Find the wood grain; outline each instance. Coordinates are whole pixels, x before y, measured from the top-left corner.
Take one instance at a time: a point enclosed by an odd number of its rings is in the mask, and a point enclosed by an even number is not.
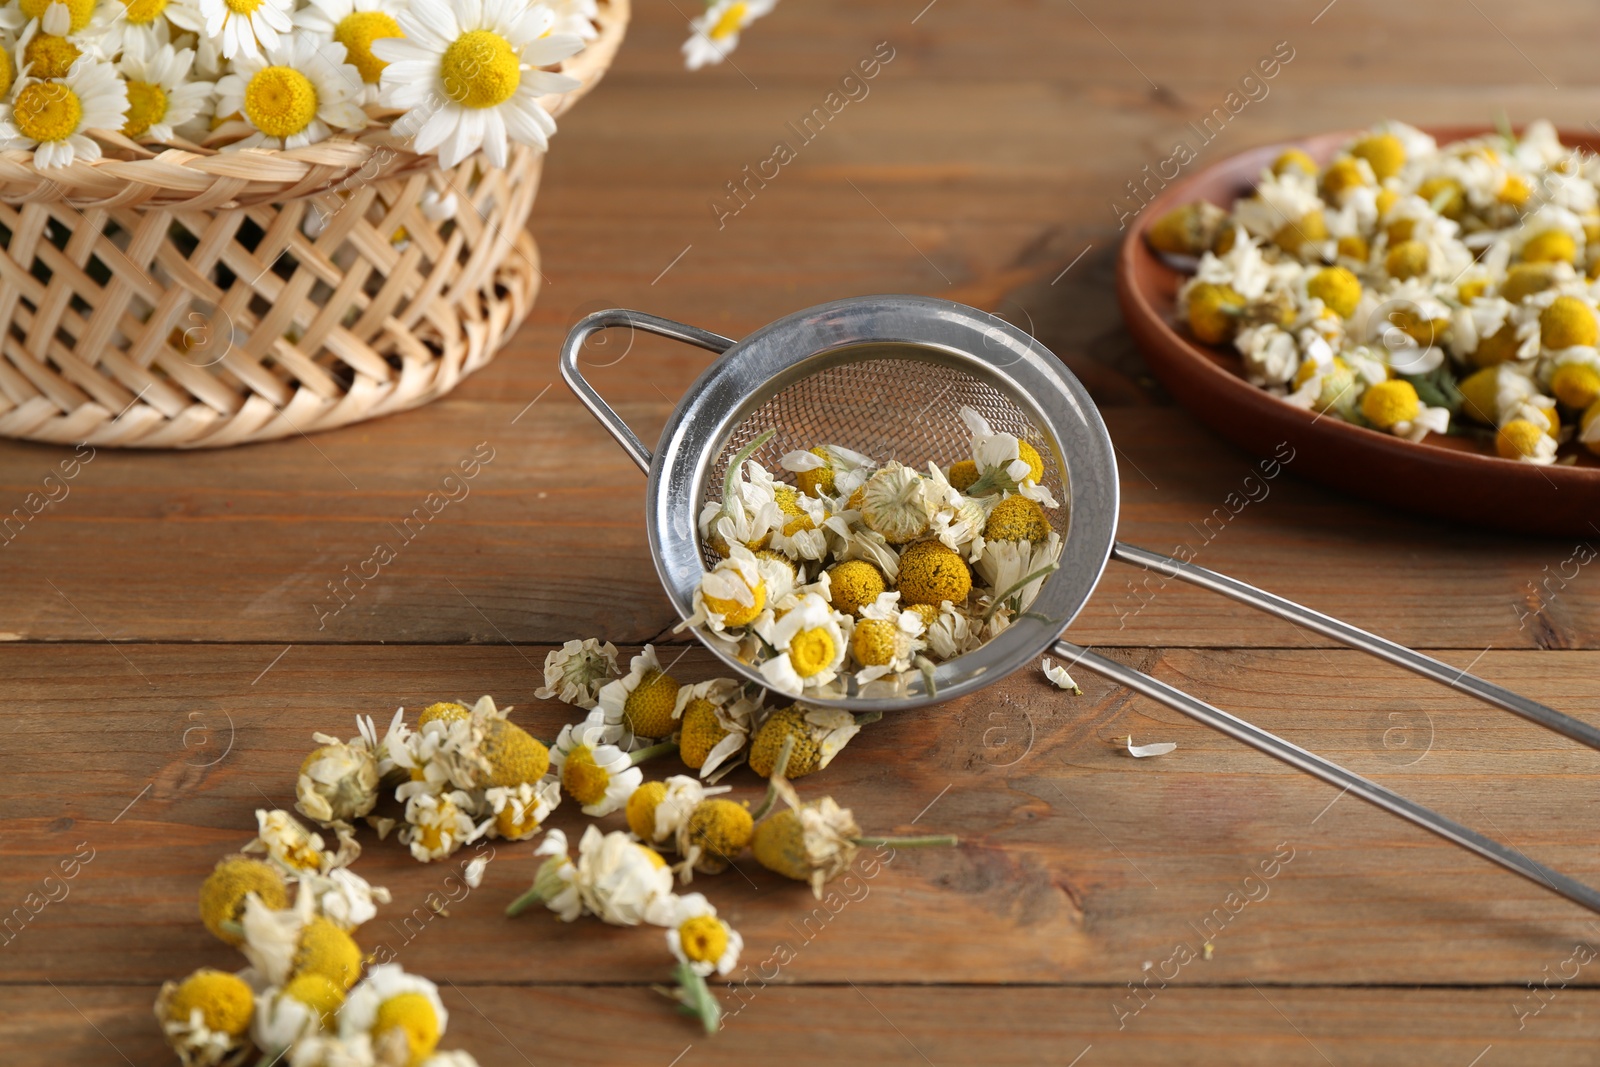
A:
[[[557,381],[555,354],[570,324],[601,306],[639,307],[737,337],[804,306],[869,292],[929,292],[981,306],[1041,337],[1094,392],[1119,448],[1123,539],[1160,551],[1195,545],[1199,562],[1312,604],[1595,721],[1600,618],[1594,573],[1560,579],[1573,544],[1479,533],[1383,513],[1296,480],[1292,463],[1265,498],[1220,524],[1215,512],[1251,471],[1251,460],[1201,429],[1151,382],[1112,305],[1111,263],[1130,189],[1281,40],[1296,57],[1196,158],[1199,166],[1245,148],[1394,116],[1421,123],[1593,119],[1588,9],[1569,0],[1518,9],[1433,3],[1173,3],[785,3],[746,37],[732,64],[690,75],[677,68],[685,23],[672,4],[643,5],[608,81],[560,122],[532,225],[544,255],[542,295],[526,326],[490,367],[430,408],[333,433],[207,455],[99,455],[0,552],[0,729],[12,761],[0,788],[0,904],[9,913],[81,842],[96,850],[70,891],[0,945],[1,1059],[13,1063],[168,1063],[148,1010],[159,981],[236,959],[195,923],[197,884],[218,856],[248,837],[254,807],[285,802],[310,733],[434,698],[492,692],[547,737],[566,711],[531,699],[545,644],[590,633],[637,645],[674,623],[645,553],[641,478]],[[806,789],[833,794],[874,830],[949,829],[966,842],[951,852],[900,853],[835,914],[752,865],[702,885],[744,933],[754,967],[787,940],[804,948],[716,1040],[705,1040],[646,987],[668,973],[660,933],[498,916],[534,869],[528,845],[503,848],[474,897],[425,922],[416,914],[448,874],[374,843],[360,866],[397,899],[361,937],[442,983],[456,1044],[495,1064],[701,1062],[1095,1064],[1565,1064],[1591,1061],[1597,1012],[1592,967],[1544,1003],[1527,990],[1598,933],[1584,914],[1550,894],[1089,676],[1075,699],[1027,674],[968,701],[872,727]],[[1595,879],[1594,753],[1229,603],[1113,566],[1071,633],[1591,881]],[[647,338],[607,337],[587,369],[647,442],[707,360],[703,353]],[[883,40],[896,58],[724,226],[712,204]],[[339,612],[327,586],[365,561],[482,441],[495,458]],[[0,442],[0,516],[34,492],[66,452]],[[1151,972],[1207,936],[1214,946],[1118,1030]],[[1227,910],[1281,844],[1296,850],[1261,899]],[[1177,741],[1173,755],[1134,762],[1112,739]],[[698,677],[709,665],[691,650],[679,666]],[[740,798],[759,788],[744,771],[731,778]]]

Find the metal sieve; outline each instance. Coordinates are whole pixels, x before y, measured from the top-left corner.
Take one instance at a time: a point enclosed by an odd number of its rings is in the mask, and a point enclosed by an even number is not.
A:
[[[1114,450],[1107,429],[1083,386],[1045,346],[1003,320],[979,310],[935,298],[889,295],[835,301],[782,318],[739,341],[637,311],[608,310],[589,315],[574,326],[561,351],[561,372],[568,385],[647,476],[647,536],[661,583],[681,618],[692,616],[694,592],[715,554],[700,543],[697,519],[706,499],[719,499],[728,461],[763,432],[775,434],[753,457],[775,472],[784,453],[829,443],[921,469],[970,457],[961,406],[978,409],[996,429],[1032,443],[1045,463],[1044,483],[1064,505],[1049,514],[1064,542],[1059,569],[1047,577],[1027,612],[983,647],[936,666],[931,687],[919,676],[858,686],[847,672],[802,698],[809,705],[873,712],[906,710],[971,694],[1052,651],[1073,666],[1083,666],[1430,831],[1598,912],[1599,892],[1357,774],[1114,660],[1059,638],[1092,593],[1110,557],[1198,585],[1357,648],[1600,749],[1600,730],[1425,655],[1216,572],[1115,541],[1119,494]],[[654,333],[722,354],[691,386],[670,416],[653,454],[583,377],[579,360],[591,335],[609,327]],[[730,654],[696,628],[700,640],[738,676],[763,685],[756,668]]]

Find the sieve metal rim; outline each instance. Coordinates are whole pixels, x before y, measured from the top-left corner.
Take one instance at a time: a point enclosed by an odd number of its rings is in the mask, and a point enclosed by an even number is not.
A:
[[[1095,588],[1111,552],[1119,504],[1116,461],[1109,434],[1085,388],[1045,346],[997,316],[947,300],[911,295],[878,295],[834,301],[788,315],[736,342],[667,320],[623,310],[597,312],[574,328],[562,353],[562,376],[649,476],[646,491],[646,528],[651,553],[662,585],[680,618],[689,618],[703,567],[694,512],[706,476],[742,419],[814,364],[818,369],[849,360],[848,349],[888,344],[914,346],[920,358],[948,364],[1003,388],[1055,445],[1073,498],[1059,570],[1045,581],[1029,612],[993,642],[938,669],[932,696],[918,682],[908,697],[802,697],[807,704],[858,711],[909,710],[969,694],[1037,660],[1071,623]],[[606,326],[624,326],[656,332],[723,353],[690,386],[669,417],[652,454],[583,379],[577,358],[587,334]],[[760,674],[713,644],[697,627],[696,636],[731,669],[759,684]]]

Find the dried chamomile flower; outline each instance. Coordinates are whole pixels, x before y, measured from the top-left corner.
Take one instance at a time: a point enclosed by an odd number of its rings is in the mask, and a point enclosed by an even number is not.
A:
[[[787,771],[789,778],[801,777],[823,769],[860,729],[853,715],[840,709],[803,708],[798,704],[772,711],[761,725],[752,742],[749,760],[751,769],[764,778],[771,776],[786,739],[792,738],[793,753]]]
[[[667,942],[674,956],[701,978],[714,974],[726,975],[736,967],[744,942],[736,930],[718,917],[717,910],[701,893],[690,893],[675,898],[667,922]]]
[[[255,1006],[253,991],[243,979],[235,975],[203,967],[179,983],[170,981],[163,984],[155,1004],[155,1013],[169,1044],[185,1067],[216,1067],[241,1063],[249,1052],[248,1034]]]
[[[916,611],[925,626],[923,637],[930,651],[941,660],[948,660],[972,650],[982,641],[981,632],[975,630],[967,613],[948,600],[936,607],[929,605],[912,605],[911,610]]]
[[[349,824],[370,812],[377,802],[380,771],[376,754],[379,744],[369,720],[365,720],[362,736],[344,742],[327,734],[316,733],[312,737],[321,745],[309,754],[302,763],[296,785],[296,810],[325,828],[339,822]]]
[[[823,524],[832,537],[834,546],[833,555],[839,561],[864,561],[874,566],[889,584],[897,580],[899,568],[899,553],[883,535],[862,524],[851,524],[851,518],[860,519],[859,512],[846,511],[832,515]]]
[[[771,814],[757,825],[753,834],[752,847],[756,860],[765,868],[791,879],[811,883],[815,896],[820,900],[822,885],[847,870],[854,860],[861,831],[850,810],[840,807],[830,796],[802,804],[791,791],[786,796],[791,806]]]
[[[871,530],[882,535],[889,544],[903,544],[921,536],[927,530],[932,514],[923,477],[917,471],[891,460],[869,478],[860,489],[859,505],[852,496],[850,507],[859,510],[862,519]]]
[[[434,1051],[447,1026],[448,1016],[434,983],[422,977],[406,973],[400,964],[386,963],[373,968],[367,978],[350,991],[339,1016],[339,1037],[348,1045],[369,1041],[377,1067],[409,1067],[423,1063]]]
[[[1158,218],[1146,233],[1146,238],[1157,251],[1175,255],[1199,256],[1214,247],[1227,219],[1227,212],[1208,201],[1196,201],[1177,208]]]
[[[972,451],[973,461],[979,473],[979,479],[964,491],[968,496],[979,497],[999,492],[1020,493],[1052,508],[1059,506],[1049,490],[1040,483],[1045,473],[1043,458],[1033,445],[1010,434],[995,432],[983,415],[969,406],[963,406],[959,413],[972,435]]]
[[[780,484],[774,487],[774,495],[781,517],[772,530],[770,544],[772,548],[792,559],[813,561],[822,559],[827,551],[827,540],[823,527],[829,511],[822,501],[804,494],[789,486]]]
[[[930,526],[932,536],[947,547],[974,562],[981,554],[984,541],[984,532],[990,508],[995,504],[995,497],[979,498],[970,497],[955,488],[947,475],[930,461],[929,468],[929,498],[936,508]]]
[[[487,832],[489,836],[515,841],[527,840],[536,834],[547,817],[559,804],[561,794],[559,781],[554,776],[537,783],[522,783],[513,787],[492,787],[485,792],[485,806],[494,815]]]
[[[976,570],[993,590],[995,603],[1001,603],[1018,612],[1026,611],[1038,593],[1046,577],[1058,567],[1063,544],[1060,536],[1052,529],[1042,542],[1027,540],[987,540],[982,558],[976,563]]]
[[[758,669],[770,689],[797,697],[808,688],[827,684],[834,679],[843,664],[847,648],[847,638],[844,627],[850,625],[849,618],[838,613],[819,595],[812,593],[806,595],[779,619],[760,619],[755,630],[770,651],[771,657],[760,664]]]
[[[271,909],[253,897],[247,905],[240,923],[244,937],[240,948],[255,969],[270,985],[283,986],[293,978],[305,974],[318,974],[337,984],[341,990],[350,988],[360,977],[363,954],[349,932],[327,918],[316,914],[314,897],[303,885],[292,908]]]
[[[829,582],[827,599],[832,607],[848,616],[858,614],[862,608],[873,603],[887,588],[883,573],[867,560],[844,560],[835,564],[824,572],[828,576]]]
[[[753,818],[746,805],[721,798],[714,798],[701,801],[678,826],[676,840],[677,850],[684,857],[678,872],[685,883],[690,882],[694,871],[710,874],[722,873],[749,844],[753,830]]]
[[[972,590],[971,570],[965,560],[956,552],[938,540],[924,540],[908,546],[901,556],[900,574],[897,588],[904,603],[909,606],[918,604],[935,605],[948,601],[958,604],[966,601]]]
[[[694,778],[679,775],[662,781],[644,782],[629,798],[625,811],[629,828],[644,843],[656,848],[664,846],[674,847],[678,830],[700,803],[708,796],[729,791],[729,787],[707,788]]]
[[[581,804],[585,814],[598,818],[620,809],[642,782],[643,774],[636,764],[674,750],[676,746],[669,742],[627,753],[617,746],[627,729],[623,726],[607,723],[603,710],[597,707],[584,722],[564,726],[552,752],[552,767],[564,790]]]
[[[202,884],[199,893],[199,911],[202,922],[211,933],[228,944],[239,945],[244,937],[238,925],[245,911],[248,900],[254,897],[270,908],[282,908],[288,905],[287,883],[281,869],[274,864],[242,855],[235,855],[222,859]]]
[[[709,778],[722,767],[733,768],[747,744],[763,699],[759,691],[752,697],[743,696],[740,684],[730,679],[713,679],[680,688],[674,714],[679,724],[675,736],[679,746],[679,754],[686,766],[699,772],[700,778]]]
[[[309,972],[291,979],[282,987],[272,986],[258,995],[251,1030],[255,1044],[269,1055],[280,1055],[304,1040],[337,1026],[337,1015],[345,1000],[345,990],[336,982],[320,974]]]
[[[645,645],[640,654],[633,657],[627,674],[603,687],[599,693],[596,712],[602,713],[602,721],[618,731],[608,742],[637,737],[653,740],[669,736],[673,728],[673,713],[680,684],[662,669],[652,645]],[[748,566],[754,568],[753,556]]]
[[[425,792],[413,794],[406,800],[404,824],[400,831],[400,842],[408,846],[414,859],[424,863],[450,856],[463,845],[470,843],[486,832],[493,820],[487,820],[480,825],[474,821],[476,806],[472,795],[462,789],[437,794]]]
[[[309,886],[315,898],[317,911],[331,922],[343,929],[352,930],[376,917],[378,904],[391,902],[391,894],[387,888],[370,884],[361,876],[346,868],[336,868],[323,875],[308,874],[301,882]]]
[[[296,877],[303,872],[326,873],[336,868],[348,867],[360,854],[360,847],[349,827],[340,827],[337,832],[338,850],[333,853],[325,849],[322,836],[309,831],[287,811],[256,809],[258,832],[256,839],[243,848],[246,853],[265,852],[269,860]]]
[[[556,699],[587,710],[596,707],[600,688],[620,675],[617,663],[618,649],[611,643],[592,638],[584,640],[569,640],[562,647],[547,654],[543,669],[545,685],[534,692],[541,699]]]
[[[858,684],[865,685],[882,677],[911,669],[914,657],[927,647],[922,635],[926,628],[921,615],[911,608],[902,609],[899,603],[900,593],[894,592],[881,594],[875,602],[862,611],[862,617],[855,625],[851,640],[851,650],[854,661],[860,668],[855,675]]]
[[[728,556],[703,575],[693,600],[694,612],[674,629],[675,633],[703,623],[719,635],[730,628],[743,627],[754,621],[767,607],[769,599],[767,585],[757,558],[750,550],[736,543],[731,548]]]
[[[1075,694],[1081,696],[1083,692],[1081,688],[1070,675],[1064,665],[1053,664],[1049,657],[1043,657],[1042,662],[1042,670],[1047,679],[1058,688],[1064,690],[1069,690]]]
[[[612,925],[633,926],[643,922],[662,926],[669,916],[673,898],[673,873],[659,854],[619,830],[604,834],[591,824],[580,839],[578,860],[569,859],[565,835],[557,830],[549,831],[535,854],[549,857],[541,866],[532,888],[507,907],[507,915],[515,915],[536,903],[543,903],[567,922],[589,913]]]
[[[812,497],[847,498],[870,476],[876,464],[871,458],[861,453],[836,445],[822,445],[804,452],[796,451],[785,454],[780,460],[780,466],[796,475],[796,483],[801,491]]]

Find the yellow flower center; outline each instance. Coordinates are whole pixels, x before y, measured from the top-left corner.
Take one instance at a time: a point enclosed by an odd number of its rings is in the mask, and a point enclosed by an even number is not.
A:
[[[596,763],[593,750],[587,746],[581,746],[570,753],[564,761],[561,771],[561,783],[568,793],[582,805],[596,804],[604,799],[611,780],[610,771]]]
[[[829,589],[829,600],[833,607],[847,614],[857,614],[862,607],[872,604],[886,589],[886,584],[880,571],[872,564],[863,560],[848,560],[836,564],[828,570],[830,580]]]
[[[862,666],[886,666],[894,660],[897,643],[897,628],[894,622],[877,619],[868,619],[860,621],[855,627],[852,638],[852,650]]]
[[[0,97],[3,97],[9,93],[15,78],[15,68],[10,55],[6,50],[0,48]]]
[[[175,1021],[187,1021],[194,1009],[199,1008],[206,1028],[236,1036],[243,1034],[248,1027],[253,1009],[253,994],[246,982],[232,974],[209,969],[196,972],[179,985],[168,1005],[168,1017]]]
[[[1500,202],[1516,206],[1520,206],[1526,203],[1531,196],[1531,189],[1523,179],[1516,175],[1508,175],[1496,196]]]
[[[755,586],[751,589],[751,603],[745,604],[731,597],[725,598],[703,595],[703,599],[708,610],[722,616],[724,625],[734,627],[747,625],[757,617],[765,606],[766,594],[764,582],[758,580]]]
[[[531,804],[525,807],[517,800],[512,799],[496,814],[495,825],[501,836],[509,840],[517,840],[525,837],[538,829],[540,824],[537,818],[537,804]]]
[[[384,1001],[379,1005],[373,1027],[373,1033],[380,1036],[390,1032],[403,1034],[411,1065],[419,1064],[434,1051],[440,1036],[440,1025],[431,1001],[423,993],[410,992],[399,994]]]
[[[748,5],[741,0],[729,6],[729,7],[709,30],[708,35],[712,41],[721,41],[738,33],[741,29],[748,12]]]
[[[635,845],[651,865],[653,869],[661,869],[667,866],[665,859],[656,851],[652,848],[642,845]]]
[[[1572,363],[1561,366],[1551,376],[1551,390],[1561,402],[1571,408],[1586,408],[1600,398],[1600,374],[1594,367],[1583,364]]]
[[[337,1013],[344,1001],[344,993],[335,982],[322,974],[306,973],[293,978],[283,988],[284,995],[296,1000],[317,1012],[326,1027],[333,1025]]]
[[[1497,454],[1503,458],[1510,459],[1535,456],[1546,431],[1530,421],[1522,419],[1512,419],[1499,429],[1496,439]]]
[[[538,782],[548,770],[549,760],[548,748],[517,725],[504,720],[494,720],[488,727],[481,752],[490,763],[491,775],[488,784],[493,787],[512,787],[525,783]]]
[[[1363,395],[1361,405],[1362,414],[1377,428],[1387,430],[1399,423],[1415,419],[1420,409],[1420,402],[1414,387],[1410,383],[1400,379],[1392,379],[1372,385]]]
[[[418,718],[418,728],[432,721],[450,722],[468,720],[471,716],[470,710],[460,703],[452,702],[438,702],[429,706],[421,712]]]
[[[651,841],[656,839],[655,820],[656,809],[666,796],[667,788],[664,782],[653,781],[644,783],[635,790],[628,800],[625,809],[626,819],[630,830],[642,840]]]
[[[722,922],[713,916],[703,915],[686,920],[678,929],[682,950],[687,958],[694,962],[715,964],[726,951],[728,940],[726,930]]]
[[[347,991],[359,979],[361,970],[361,951],[350,935],[326,918],[319,916],[312,919],[303,930],[293,961],[293,970],[296,975],[310,974],[321,975]]]
[[[937,606],[947,599],[957,604],[965,602],[971,591],[971,575],[966,563],[959,555],[935,539],[913,544],[902,556],[898,587],[905,605],[925,604]]]
[[[646,738],[659,738],[668,736],[673,730],[673,714],[680,684],[661,671],[650,669],[644,674],[639,684],[625,701],[622,714],[624,723],[638,736]]]
[[[334,29],[333,39],[345,47],[347,61],[357,69],[366,84],[377,84],[387,63],[372,54],[371,46],[374,40],[404,36],[397,22],[390,14],[380,11],[363,11],[353,13],[340,21]]]
[[[485,108],[497,106],[511,97],[519,85],[521,78],[520,59],[506,39],[492,31],[474,30],[463,34],[447,47],[440,61],[440,76],[447,97],[460,106],[472,108]]]
[[[244,94],[244,112],[256,128],[269,137],[284,138],[303,132],[316,118],[318,103],[316,89],[308,77],[293,68],[281,66],[268,66],[250,78]]]
[[[1040,543],[1047,540],[1052,529],[1041,505],[1026,497],[1015,495],[1006,498],[996,505],[989,515],[984,532],[987,539],[1001,541],[1025,541]]]
[[[152,23],[164,13],[169,0],[123,0],[125,11],[125,18],[129,23],[137,25],[147,25]]]
[[[681,718],[680,737],[680,757],[690,769],[699,770],[704,764],[712,749],[728,735],[729,731],[723,728],[717,719],[714,704],[703,698],[697,698],[688,703]]]
[[[233,856],[220,861],[202,885],[199,894],[199,911],[203,923],[215,936],[229,944],[239,944],[240,936],[222,928],[224,922],[237,921],[242,914],[247,896],[254,892],[269,909],[282,909],[288,905],[288,896],[284,878],[277,868],[263,861],[243,856]]]
[[[1557,230],[1547,230],[1529,239],[1523,246],[1522,257],[1525,262],[1560,262],[1574,263],[1577,254],[1576,243],[1573,237],[1565,231]]]
[[[690,815],[686,824],[687,837],[691,847],[698,846],[700,853],[695,862],[695,869],[709,873],[719,873],[725,869],[731,859],[743,851],[749,843],[754,831],[753,819],[747,806],[721,798],[702,801]]]
[[[803,678],[812,677],[831,665],[838,653],[833,637],[826,628],[815,628],[798,633],[790,643],[788,653],[791,664],[798,675]]]
[[[73,65],[81,56],[81,50],[72,42],[65,38],[41,33],[32,38],[24,50],[23,58],[32,77],[43,79],[54,79],[66,77]]]
[[[1600,325],[1593,310],[1583,301],[1575,297],[1563,295],[1559,297],[1540,313],[1541,342],[1546,349],[1560,349],[1576,346],[1593,346],[1600,337]]]
[[[128,137],[137,138],[148,132],[152,125],[162,121],[166,114],[168,106],[167,96],[162,88],[154,83],[130,79],[127,83],[129,105],[123,130]]]
[[[951,485],[960,492],[964,492],[979,479],[980,475],[976,463],[971,459],[958,461],[951,465],[947,474],[947,478]]]
[[[70,15],[70,33],[77,33],[87,27],[95,11],[96,0],[20,0],[21,11],[30,19],[42,19],[53,2],[65,3]]]
[[[253,14],[261,5],[264,0],[224,0],[227,9],[234,14],[247,17]]]
[[[804,717],[804,712],[794,705],[772,712],[763,724],[752,742],[749,759],[750,768],[761,777],[771,777],[784,741],[788,737],[793,737],[794,743],[786,775],[790,779],[802,777],[819,769],[820,753],[817,741]]]
[[[63,84],[50,82],[29,83],[19,94],[13,109],[14,120],[23,135],[39,142],[62,141],[77,131],[82,118],[82,106],[76,94]]]

